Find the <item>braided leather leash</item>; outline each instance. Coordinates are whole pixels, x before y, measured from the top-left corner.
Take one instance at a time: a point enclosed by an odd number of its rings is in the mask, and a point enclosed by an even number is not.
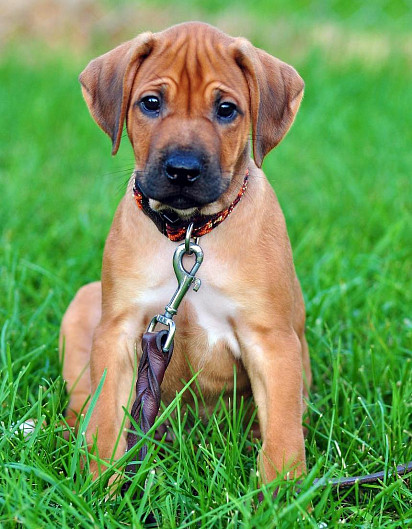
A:
[[[146,435],[154,423],[160,407],[161,397],[161,392],[160,387],[163,380],[166,369],[170,361],[173,351],[173,344],[168,353],[164,352],[162,347],[167,336],[167,331],[163,330],[156,333],[144,333],[142,340],[142,356],[139,365],[136,387],[136,398],[131,411],[131,415],[134,421],[138,424],[140,423],[140,430]],[[137,433],[132,424],[127,439],[127,451],[130,451],[137,443]],[[132,462],[127,465],[126,470],[127,475],[132,476],[136,474],[137,468],[136,462]],[[148,451],[146,443],[139,452],[138,458],[141,462],[145,457]],[[122,491],[126,492],[130,486],[131,482],[129,481],[124,484]]]
[[[196,291],[200,288],[200,280],[195,276],[203,260],[203,252],[196,240],[192,242],[191,238],[193,227],[193,222],[187,229],[185,235],[185,242],[176,248],[173,259],[173,266],[178,282],[178,287],[170,302],[165,308],[165,314],[155,315],[142,339],[142,354],[139,365],[136,386],[136,398],[132,408],[131,413],[134,423],[138,424],[141,431],[146,434],[154,424],[160,407],[161,397],[161,384],[173,352],[173,343],[175,331],[175,325],[173,318],[183,298],[191,287]],[[373,474],[327,480],[323,486],[331,485],[339,489],[352,487],[356,484],[361,485],[369,484],[384,480],[386,475],[399,477],[412,472],[412,461],[386,473],[384,470]],[[124,495],[130,487],[131,481],[137,470],[137,463],[133,461],[127,465],[126,470],[129,480],[125,482],[122,489]],[[129,451],[137,444],[137,433],[132,422],[127,439],[127,450]],[[183,255],[194,255],[196,260],[190,272],[183,267]],[[139,452],[137,460],[142,461],[146,456],[148,449],[146,443]],[[158,323],[165,325],[169,329],[153,332]],[[147,518],[146,522],[155,521],[151,513]],[[314,483],[320,482],[323,478],[314,479]],[[260,492],[259,499],[263,498]]]
[[[360,485],[365,485],[375,483],[380,481],[384,482],[385,476],[390,477],[394,476],[399,477],[412,472],[412,460],[406,464],[397,466],[395,470],[381,471],[366,475],[354,476],[341,478],[329,479],[326,482],[324,486],[331,485],[339,489],[352,487],[357,484]],[[324,478],[318,478],[314,480],[314,484],[322,480]]]
[[[173,343],[175,331],[175,324],[173,319],[183,298],[191,287],[196,291],[200,288],[200,280],[195,276],[203,260],[203,252],[199,245],[191,240],[193,224],[190,224],[186,231],[185,242],[176,248],[173,259],[173,266],[178,282],[177,290],[166,307],[163,315],[159,314],[154,317],[142,339],[142,354],[139,365],[136,386],[136,398],[131,411],[131,415],[135,424],[139,425],[140,430],[145,434],[150,430],[154,423],[160,407],[161,397],[161,384],[173,352]],[[137,463],[133,461],[127,465],[126,470],[129,480],[125,482],[122,489],[124,495],[130,487],[131,481],[137,470]],[[127,450],[129,451],[137,444],[137,433],[132,422],[127,439]],[[190,272],[183,267],[183,259],[184,255],[195,255],[195,262]],[[138,460],[142,461],[146,456],[148,449],[145,443],[138,454]],[[169,329],[153,332],[158,323],[162,324]]]

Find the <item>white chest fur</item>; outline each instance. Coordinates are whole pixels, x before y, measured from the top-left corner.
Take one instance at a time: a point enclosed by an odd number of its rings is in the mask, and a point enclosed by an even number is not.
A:
[[[190,302],[195,310],[197,318],[197,322],[204,330],[207,334],[209,346],[213,347],[220,341],[225,343],[229,348],[235,357],[240,357],[240,348],[231,324],[234,320],[236,316],[236,306],[234,302],[223,294],[217,289],[204,283],[201,289],[190,297]]]
[[[236,303],[223,293],[216,284],[208,266],[203,265],[202,269],[198,275],[202,281],[201,287],[197,293],[190,289],[186,295],[184,300],[195,310],[191,311],[195,319],[194,323],[200,326],[207,336],[208,344],[211,349],[219,342],[228,348],[235,357],[240,357],[240,348],[231,323],[236,319]],[[150,286],[141,292],[136,302],[144,311],[149,318],[159,312],[163,313],[165,305],[169,302],[177,286],[176,279],[170,267],[164,267],[164,262],[162,268],[152,267],[152,272],[157,269],[157,273],[153,275],[153,281]]]

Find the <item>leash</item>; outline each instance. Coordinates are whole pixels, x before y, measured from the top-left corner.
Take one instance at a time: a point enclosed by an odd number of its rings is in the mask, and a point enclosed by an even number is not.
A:
[[[160,408],[161,396],[161,384],[173,353],[173,345],[176,328],[173,318],[177,313],[179,306],[187,292],[192,287],[194,291],[198,291],[201,285],[200,279],[195,276],[203,261],[204,255],[197,238],[192,243],[193,222],[188,227],[185,234],[185,242],[176,248],[173,258],[173,266],[178,283],[177,289],[166,308],[164,314],[158,314],[153,317],[146,332],[142,338],[142,354],[139,365],[136,386],[136,398],[131,411],[131,415],[133,419],[127,438],[127,451],[131,450],[137,443],[137,433],[133,423],[138,424],[141,431],[146,435],[154,423]],[[323,486],[331,485],[339,489],[348,488],[357,484],[361,486],[385,480],[385,475],[399,477],[412,472],[412,462],[408,462],[387,473],[382,471],[366,475],[355,476],[327,480]],[[137,461],[127,464],[126,473],[129,479],[122,485],[122,495],[127,492],[137,471]],[[189,272],[183,267],[183,259],[185,255],[195,255],[195,263]],[[143,461],[149,449],[145,443],[138,453],[138,460]],[[168,330],[154,331],[158,323],[166,326]],[[324,478],[316,478],[313,483],[319,483]]]
[[[412,472],[412,460],[406,464],[398,465],[394,471],[380,471],[375,473],[364,475],[332,479],[328,479],[324,485],[331,485],[339,489],[352,487],[357,484],[360,486],[375,483],[380,481],[384,482],[385,476],[390,477],[394,476],[399,477]],[[313,483],[317,483],[323,480],[323,478],[316,478]]]
[[[131,411],[131,415],[133,419],[127,438],[127,451],[131,450],[137,443],[137,432],[133,424],[138,424],[141,431],[146,435],[154,423],[160,408],[161,398],[161,384],[173,353],[173,345],[176,328],[173,318],[177,313],[179,306],[187,292],[192,287],[194,291],[198,291],[202,283],[195,275],[203,261],[204,254],[198,243],[198,237],[209,232],[215,227],[226,219],[243,196],[248,184],[248,172],[247,172],[241,189],[236,198],[228,208],[199,225],[195,227],[193,221],[187,226],[170,226],[170,219],[162,217],[148,206],[136,183],[133,189],[135,199],[139,208],[154,221],[159,230],[171,240],[176,241],[185,240],[175,250],[173,258],[173,267],[178,282],[178,286],[168,305],[166,305],[164,314],[158,314],[154,316],[142,338],[142,354],[139,365],[136,386],[136,398]],[[327,480],[322,486],[332,485],[338,489],[348,488],[357,484],[362,486],[384,480],[385,476],[402,476],[412,472],[412,461],[406,464],[400,465],[392,472],[381,471],[372,474]],[[122,485],[122,495],[126,493],[130,487],[137,470],[137,461],[127,464],[126,473],[129,479]],[[195,255],[195,262],[190,271],[186,270],[183,265],[183,259],[185,255]],[[148,453],[148,444],[144,444],[138,454],[138,460],[142,461]],[[160,323],[168,329],[154,332],[156,327]],[[316,478],[313,483],[319,483],[324,478]],[[153,518],[151,513],[146,521]],[[196,237],[192,242],[192,233]]]
[[[198,291],[202,283],[195,275],[203,261],[204,254],[196,239],[192,241],[193,222],[186,229],[185,241],[176,248],[173,258],[173,267],[178,282],[178,286],[168,305],[166,305],[164,314],[158,314],[153,317],[142,339],[142,354],[139,365],[136,386],[136,398],[131,411],[131,415],[133,419],[127,438],[127,451],[131,450],[137,443],[137,433],[133,424],[138,424],[141,431],[146,434],[154,424],[160,407],[161,397],[161,384],[173,352],[173,345],[176,328],[173,318],[177,313],[179,306],[187,292],[192,287],[194,291]],[[127,464],[126,473],[130,479],[122,485],[122,494],[125,494],[130,487],[132,478],[137,472],[137,462]],[[185,255],[195,255],[195,262],[190,271],[186,270],[183,265],[183,259]],[[138,460],[143,461],[149,449],[145,443],[138,454]],[[156,327],[160,323],[168,328],[154,333]]]

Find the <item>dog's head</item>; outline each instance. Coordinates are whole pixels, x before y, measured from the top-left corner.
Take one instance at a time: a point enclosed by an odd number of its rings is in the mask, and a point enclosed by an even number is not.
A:
[[[140,189],[150,200],[151,207],[156,210],[171,208],[183,216],[191,215],[195,211],[206,214],[216,213],[228,204],[241,185],[249,156],[249,135],[251,130],[255,164],[260,167],[266,154],[279,143],[292,124],[303,94],[304,82],[292,67],[256,48],[243,38],[233,38],[204,23],[185,23],[155,34],[144,33],[90,62],[80,76],[84,96],[93,118],[112,140],[114,154],[118,151],[125,119],[127,126],[127,132],[135,153],[137,181]]]

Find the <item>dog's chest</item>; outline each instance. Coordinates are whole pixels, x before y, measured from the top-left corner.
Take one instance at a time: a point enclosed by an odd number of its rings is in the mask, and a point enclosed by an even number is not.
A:
[[[240,358],[240,347],[234,331],[233,324],[236,320],[237,310],[236,302],[222,291],[207,266],[200,275],[202,279],[201,288],[196,292],[191,289],[187,293],[176,317],[177,335],[185,336],[190,349],[196,348],[196,343],[202,342],[202,356],[220,353],[222,349],[231,353],[235,358]],[[140,296],[139,303],[144,310],[146,318],[150,318],[157,313],[163,313],[165,305],[169,302],[177,286],[176,277],[170,273],[164,277],[157,275],[157,281]]]
[[[240,357],[240,349],[239,344],[234,332],[233,323],[235,321],[237,309],[235,302],[214,287],[204,283],[198,292],[192,292],[190,298],[188,297],[187,301],[192,310],[189,309],[189,314],[193,313],[192,320],[194,324],[201,328],[206,335],[209,347],[211,349],[220,344],[226,348],[236,357]],[[191,318],[189,316],[189,323]]]

